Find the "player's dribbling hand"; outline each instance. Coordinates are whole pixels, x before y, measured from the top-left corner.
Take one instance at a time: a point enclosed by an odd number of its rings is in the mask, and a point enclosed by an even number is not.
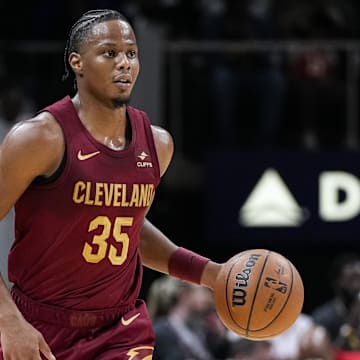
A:
[[[25,320],[23,319],[13,319],[12,321],[8,321],[6,325],[2,326],[0,337],[4,360],[41,360],[41,353],[47,360],[56,360],[44,338],[41,333]]]
[[[212,261],[209,261],[205,267],[201,278],[201,285],[203,285],[209,288],[213,291],[214,289],[217,276],[221,269],[222,269],[223,265]]]

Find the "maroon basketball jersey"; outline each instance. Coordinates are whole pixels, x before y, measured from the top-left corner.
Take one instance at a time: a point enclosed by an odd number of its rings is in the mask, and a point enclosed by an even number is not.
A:
[[[142,279],[142,265],[139,248],[139,236],[146,210],[150,204],[160,179],[159,166],[149,119],[144,112],[128,106],[127,113],[132,128],[132,140],[130,145],[122,151],[114,151],[95,140],[81,122],[69,96],[42,110],[52,113],[63,129],[66,146],[66,163],[60,176],[53,182],[41,185],[33,184],[26,190],[15,206],[15,240],[9,255],[9,279],[17,285],[26,294],[35,300],[64,307],[82,310],[97,309],[131,303],[138,297]]]

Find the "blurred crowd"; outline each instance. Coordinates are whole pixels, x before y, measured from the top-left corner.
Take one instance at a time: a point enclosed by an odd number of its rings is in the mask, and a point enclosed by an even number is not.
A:
[[[291,147],[309,149],[342,149],[349,146],[347,128],[347,114],[352,111],[357,116],[356,109],[349,109],[349,66],[355,66],[353,74],[357,86],[357,51],[349,54],[343,48],[299,47],[293,46],[291,51],[261,51],[261,46],[255,50],[232,52],[218,51],[183,55],[181,63],[183,79],[191,79],[191,84],[186,81],[180,90],[183,94],[183,125],[189,133],[203,135],[203,144],[222,148],[251,147]],[[36,104],[42,105],[61,94],[65,88],[60,82],[62,67],[58,52],[50,65],[51,57],[24,53],[10,53],[9,49],[16,49],[16,41],[56,41],[63,45],[70,25],[77,16],[87,9],[98,7],[118,8],[134,23],[140,17],[163,28],[166,39],[172,41],[187,39],[199,41],[242,41],[254,43],[258,41],[299,40],[357,41],[360,35],[360,6],[357,0],[243,0],[157,0],[153,1],[137,0],[85,0],[55,2],[41,1],[24,3],[19,11],[13,2],[0,3],[0,9],[3,16],[0,26],[2,36],[0,43],[3,51],[0,57],[0,79],[10,76],[18,81],[28,93],[32,95]],[[58,71],[57,81],[45,74]],[[188,144],[188,148],[196,154],[197,145]],[[354,89],[354,100],[358,101],[358,92]],[[168,102],[165,93],[164,113]],[[165,65],[163,72],[169,71]],[[354,138],[360,138],[358,132]],[[204,136],[204,126],[207,130]]]
[[[318,304],[309,314],[301,313],[293,325],[286,331],[273,339],[261,341],[254,341],[246,339],[225,328],[217,314],[212,295],[209,289],[197,285],[193,285],[164,275],[159,277],[153,281],[150,287],[147,300],[150,316],[153,322],[157,343],[154,355],[154,360],[315,360],[360,360],[360,255],[353,253],[342,253],[335,257],[332,264],[329,264],[328,280],[333,290],[333,295],[322,303]]]
[[[224,148],[253,147],[257,148],[292,147],[312,150],[321,149],[342,149],[349,145],[346,130],[347,115],[349,111],[349,80],[347,72],[353,61],[357,66],[357,55],[348,53],[337,47],[325,49],[316,47],[302,48],[293,46],[292,51],[263,51],[260,43],[256,50],[235,52],[217,51],[206,53],[185,54],[182,61],[184,79],[193,79],[191,86],[185,84],[183,106],[187,107],[184,118],[190,125],[185,127],[203,136],[205,125],[209,134],[209,145]],[[172,1],[161,0],[150,3],[144,2],[141,7],[144,14],[153,20],[165,24],[169,39],[188,39],[202,41],[220,40],[237,41],[254,44],[258,41],[315,40],[357,40],[360,34],[359,18],[360,6],[356,0],[316,0],[312,1],[256,0],[224,0]],[[350,76],[357,77],[356,70]]]
[[[269,38],[310,38],[314,37],[329,38],[357,38],[360,34],[360,26],[357,20],[359,15],[360,7],[356,0],[305,0],[300,2],[295,0],[245,0],[241,2],[234,0],[155,0],[150,2],[146,0],[87,0],[52,2],[41,0],[34,2],[26,2],[19,8],[15,2],[2,2],[0,6],[3,16],[1,23],[2,30],[11,28],[11,32],[6,33],[6,39],[22,39],[63,40],[64,33],[78,16],[86,10],[94,8],[115,8],[124,13],[130,20],[134,20],[137,16],[142,15],[154,21],[162,23],[168,28],[168,34],[170,38],[203,38],[204,24],[215,17],[225,17],[232,22],[227,27],[235,32],[229,36],[238,38],[239,35],[243,37]],[[15,18],[20,22],[21,26],[14,24]],[[270,34],[265,31],[271,29]]]

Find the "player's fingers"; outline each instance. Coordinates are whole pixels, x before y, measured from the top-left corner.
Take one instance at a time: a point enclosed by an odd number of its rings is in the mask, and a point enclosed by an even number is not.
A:
[[[47,358],[45,359],[52,360],[56,360],[56,359],[52,352],[50,348],[44,339],[42,338],[39,343],[39,349],[42,354]]]

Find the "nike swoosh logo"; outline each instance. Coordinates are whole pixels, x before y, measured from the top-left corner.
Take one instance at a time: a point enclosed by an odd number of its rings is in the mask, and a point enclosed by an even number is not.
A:
[[[101,151],[97,151],[92,153],[85,154],[82,154],[81,150],[79,150],[77,156],[77,158],[81,161],[89,159],[101,153],[99,152]]]
[[[140,315],[140,313],[138,313],[128,319],[127,320],[122,317],[121,320],[122,325],[127,326],[128,326],[137,319]]]

